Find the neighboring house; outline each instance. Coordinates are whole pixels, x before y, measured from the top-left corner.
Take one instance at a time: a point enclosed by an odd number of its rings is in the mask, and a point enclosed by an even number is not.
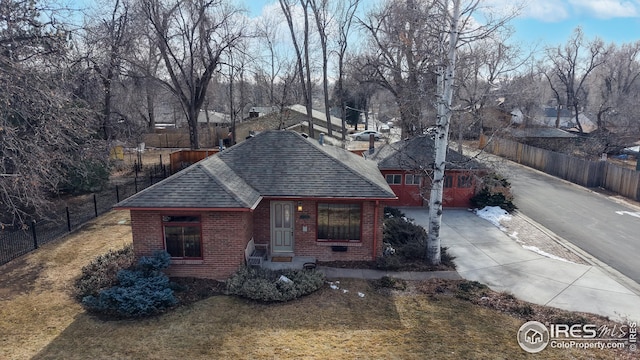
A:
[[[285,129],[295,130],[299,132],[308,133],[308,124],[305,106],[297,104],[284,108],[282,112],[275,112],[269,113],[263,116],[253,117],[248,120],[236,125],[236,141],[239,142],[253,134],[266,130]],[[314,138],[318,139],[320,133],[328,134],[326,117],[323,111],[312,110],[312,115],[314,126]],[[331,121],[333,134],[333,138],[341,140],[342,122],[340,118],[331,116]]]
[[[554,128],[555,129],[559,114],[559,128],[574,131],[579,131],[575,120],[575,116],[569,109],[557,109],[554,107],[544,107],[529,121],[529,126],[544,126]],[[579,113],[578,117],[584,133],[589,133],[597,129],[597,125],[592,121],[583,113]],[[512,121],[516,124],[525,124],[522,112],[514,108]]]
[[[382,253],[382,236],[383,203],[396,198],[375,164],[338,147],[324,145],[291,131],[266,131],[199,162],[117,204],[115,208],[130,210],[135,256],[151,255],[155,250],[167,250],[172,257],[169,275],[225,279],[245,263],[252,247],[262,245],[268,249],[268,257],[310,257],[312,261],[355,260],[373,260]]]
[[[561,151],[567,147],[575,145],[579,139],[578,135],[564,130],[551,127],[531,127],[529,128],[524,128],[508,129],[507,133],[518,142],[532,146],[546,149],[554,151]]]
[[[394,206],[427,206],[430,193],[431,179],[435,153],[434,141],[429,135],[424,135],[397,142],[384,145],[376,149],[371,153],[364,152],[365,158],[376,161],[382,174],[396,195],[398,199],[388,203]],[[476,193],[477,176],[482,176],[485,172],[484,168],[477,162],[449,148],[446,159],[443,198],[443,207],[470,207],[469,199]]]

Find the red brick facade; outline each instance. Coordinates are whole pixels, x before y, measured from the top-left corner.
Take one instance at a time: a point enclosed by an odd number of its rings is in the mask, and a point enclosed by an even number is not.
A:
[[[253,213],[246,211],[222,212],[204,212],[200,213],[186,212],[132,211],[131,216],[133,241],[136,257],[150,255],[156,250],[164,249],[164,239],[162,225],[162,215],[180,215],[185,214],[200,215],[202,232],[202,260],[173,260],[171,265],[167,272],[171,276],[196,277],[218,279],[226,279],[244,263],[244,250],[252,237],[253,229]]]
[[[244,250],[252,237],[256,243],[270,243],[270,201],[292,201],[288,199],[263,199],[254,211],[228,211],[190,212],[131,210],[132,229],[134,249],[136,256],[150,255],[156,250],[164,250],[164,240],[162,222],[162,215],[199,215],[201,220],[202,234],[202,260],[174,260],[168,270],[170,276],[198,277],[224,280],[244,264]],[[362,203],[361,240],[357,242],[326,242],[317,240],[316,220],[317,200],[301,200],[302,211],[297,211],[298,200],[294,200],[294,256],[313,256],[318,261],[341,261],[374,260],[375,256],[380,256],[382,249],[382,236],[383,206],[373,201],[356,201]],[[332,246],[347,246],[347,251],[341,252],[333,251]],[[331,200],[344,203],[345,201]]]

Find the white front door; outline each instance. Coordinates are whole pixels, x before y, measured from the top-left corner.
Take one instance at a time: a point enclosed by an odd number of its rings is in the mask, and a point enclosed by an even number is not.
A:
[[[289,202],[271,201],[271,247],[273,253],[292,253],[293,251],[294,213],[293,202]]]

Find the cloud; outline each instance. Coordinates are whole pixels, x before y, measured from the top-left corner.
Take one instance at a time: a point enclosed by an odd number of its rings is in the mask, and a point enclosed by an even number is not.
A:
[[[636,0],[535,0],[528,0],[523,5],[520,15],[521,18],[531,18],[545,22],[557,22],[565,20],[571,17],[582,16],[592,17],[602,19],[607,19],[627,17],[637,17],[640,13],[640,2]],[[508,6],[509,0],[490,0],[495,4],[502,4],[502,6]]]
[[[560,1],[554,0],[539,0],[535,1],[532,1],[528,3],[523,11],[524,16],[547,22],[557,22],[569,18],[570,12],[566,4]]]
[[[613,0],[569,0],[569,2],[574,9],[578,12],[583,12],[594,17],[604,19],[608,19],[622,17],[637,17],[639,12],[638,11],[638,2]]]

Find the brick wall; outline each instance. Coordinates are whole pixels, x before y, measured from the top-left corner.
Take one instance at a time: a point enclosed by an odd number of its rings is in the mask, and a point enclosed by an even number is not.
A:
[[[249,212],[204,212],[199,214],[201,218],[203,259],[186,261],[178,260],[173,260],[171,265],[167,272],[171,276],[209,278],[223,280],[227,278],[244,263],[244,250],[253,233],[253,214]],[[164,250],[164,245],[161,216],[181,214],[177,212],[137,211],[131,211],[132,230],[135,253],[137,257],[150,255],[156,250]]]
[[[317,225],[316,221],[317,211],[317,202],[313,200],[300,200],[303,210],[299,213],[296,208],[299,201],[294,201],[294,254],[300,256],[314,256],[319,261],[333,261],[338,260],[342,261],[373,260],[373,254],[374,214],[375,202],[363,202],[362,237],[360,242],[337,242],[333,243],[317,241]],[[268,243],[270,236],[270,224],[269,220],[270,206],[270,201],[279,201],[275,199],[265,199],[259,204],[254,213],[255,217],[254,238],[257,243]],[[382,234],[383,206],[380,204],[378,212],[377,247],[376,254],[380,255],[382,250]],[[331,245],[348,246],[348,250],[344,252],[336,252],[332,251]]]
[[[204,212],[200,213],[186,212],[181,213],[201,216],[203,260],[173,260],[167,272],[170,276],[198,277],[224,280],[244,264],[244,250],[252,236],[256,243],[270,243],[270,200],[264,199],[253,212]],[[316,201],[302,200],[303,211],[298,212],[296,206],[298,202],[294,200],[294,254],[300,256],[314,256],[319,261],[346,261],[373,260],[373,236],[375,231],[377,236],[376,255],[380,256],[382,249],[382,237],[383,205],[378,206],[378,227],[374,229],[374,217],[375,201],[363,202],[362,229],[361,242],[318,242],[316,238],[316,218],[317,206]],[[162,222],[162,215],[179,215],[181,212],[131,211],[132,230],[134,250],[137,257],[150,255],[156,250],[164,249]],[[332,251],[331,245],[347,246],[348,250],[344,252]]]

